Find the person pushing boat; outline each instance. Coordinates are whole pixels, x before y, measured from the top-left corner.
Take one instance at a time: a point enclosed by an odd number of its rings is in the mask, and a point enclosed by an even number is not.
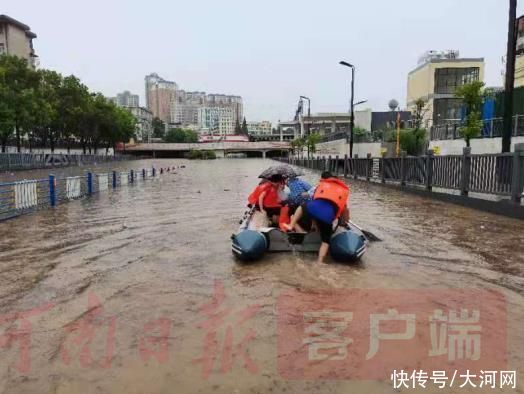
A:
[[[330,241],[334,231],[333,227],[333,223],[336,219],[340,219],[344,223],[349,222],[349,212],[347,205],[350,194],[350,189],[344,182],[335,177],[330,172],[324,172],[318,185],[314,190],[312,200],[305,203],[300,206],[292,217],[291,222],[283,225],[284,229],[303,233],[310,231],[313,224],[319,232],[321,237],[321,243],[318,254],[318,263],[324,263],[324,260],[329,250]]]

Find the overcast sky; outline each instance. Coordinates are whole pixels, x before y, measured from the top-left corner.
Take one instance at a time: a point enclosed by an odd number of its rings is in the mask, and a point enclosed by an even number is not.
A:
[[[464,57],[484,57],[486,61],[486,83],[491,86],[501,86],[502,57],[506,52],[508,0],[301,0],[242,0],[153,0],[143,1],[107,0],[72,1],[58,0],[1,0],[0,12],[29,25],[38,36],[35,47],[43,67],[78,76],[92,89],[110,96],[127,89],[139,94],[144,105],[144,75],[155,71],[165,78],[177,82],[182,89],[241,95],[244,100],[244,111],[248,120],[291,120],[300,94],[312,98],[312,112],[342,112],[348,110],[349,90],[349,70],[338,65],[338,61],[344,59],[357,65],[356,100],[370,100],[367,105],[375,110],[387,110],[387,102],[393,97],[405,105],[407,73],[417,65],[417,58],[426,50],[458,49]],[[520,0],[519,15],[524,13],[524,1]]]

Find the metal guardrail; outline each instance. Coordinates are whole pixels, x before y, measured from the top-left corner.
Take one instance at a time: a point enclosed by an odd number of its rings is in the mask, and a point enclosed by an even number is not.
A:
[[[51,207],[74,200],[85,198],[94,194],[103,192],[151,179],[170,171],[168,168],[152,168],[119,172],[115,171],[107,173],[95,173],[89,172],[82,176],[64,177],[58,178],[51,174],[48,179],[25,180],[5,183],[0,183],[0,221],[15,217],[42,209]]]
[[[513,202],[520,203],[524,190],[524,150],[518,145],[514,153],[490,154],[478,154],[472,155],[470,148],[464,148],[463,155],[434,156],[433,151],[428,151],[428,155],[416,157],[409,157],[403,152],[400,158],[373,158],[369,155],[365,158],[343,158],[326,156],[308,159],[304,158],[282,158],[278,160],[291,164],[324,171],[329,171],[338,175],[342,173],[346,177],[384,183],[396,183],[402,186],[423,188],[431,192],[434,187],[460,191],[461,195],[467,196],[471,192],[496,195],[510,197]]]
[[[83,165],[90,165],[96,163],[113,162],[117,161],[134,160],[140,158],[132,155],[89,155],[67,154],[51,154],[29,153],[0,153],[0,170],[20,170],[50,168]]]
[[[452,120],[443,121],[441,124],[432,126],[430,130],[430,140],[438,140],[461,139],[464,137],[460,134],[460,129],[462,125],[462,121],[459,119],[450,119]],[[494,138],[502,136],[503,128],[503,118],[494,118],[492,119],[484,120],[481,132],[477,138]],[[513,117],[512,126],[512,136],[524,136],[524,115],[517,115]]]

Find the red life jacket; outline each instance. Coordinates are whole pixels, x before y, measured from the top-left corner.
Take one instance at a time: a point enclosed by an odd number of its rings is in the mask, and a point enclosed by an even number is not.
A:
[[[281,207],[280,200],[278,193],[277,187],[273,186],[273,184],[269,182],[257,186],[252,193],[248,196],[248,204],[253,205],[258,205],[260,195],[264,192],[266,192],[263,202],[264,207],[271,208],[276,208]]]
[[[337,207],[337,213],[336,218],[340,217],[345,208],[350,195],[350,191],[348,186],[343,182],[336,178],[329,178],[327,179],[321,179],[316,189],[314,194],[313,199],[324,199],[333,202]]]

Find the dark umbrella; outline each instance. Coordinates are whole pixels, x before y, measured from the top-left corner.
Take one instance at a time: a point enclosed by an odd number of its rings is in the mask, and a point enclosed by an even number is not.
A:
[[[267,169],[259,175],[259,178],[269,179],[272,175],[280,175],[285,178],[293,178],[301,175],[304,173],[296,171],[292,166],[286,165],[279,165],[277,166],[273,166]]]

